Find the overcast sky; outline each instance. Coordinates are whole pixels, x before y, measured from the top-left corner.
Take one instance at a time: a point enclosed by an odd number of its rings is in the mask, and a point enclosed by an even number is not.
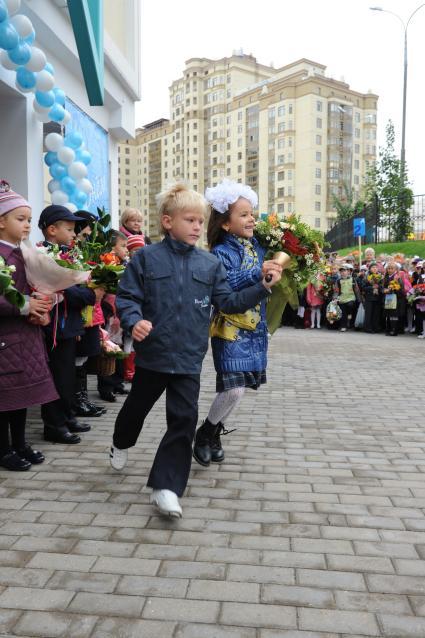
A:
[[[252,53],[261,64],[273,63],[276,69],[303,57],[327,65],[326,75],[338,79],[344,79],[354,90],[366,92],[370,89],[378,95],[378,144],[384,145],[386,122],[392,118],[396,132],[396,153],[400,153],[402,112],[404,31],[401,22],[393,15],[369,10],[369,6],[379,6],[400,15],[405,23],[421,2],[417,0],[386,0],[382,4],[359,0],[215,0],[207,3],[191,0],[176,2],[156,0],[142,0],[142,99],[137,108],[136,125],[140,126],[161,117],[169,117],[168,88],[172,81],[182,76],[185,61],[192,57],[205,57],[216,59],[231,55],[233,50],[242,48],[245,53]],[[408,76],[407,99],[406,154],[409,175],[415,194],[425,194],[425,111],[424,107],[425,85],[424,67],[425,51],[425,5],[411,20],[408,30]]]

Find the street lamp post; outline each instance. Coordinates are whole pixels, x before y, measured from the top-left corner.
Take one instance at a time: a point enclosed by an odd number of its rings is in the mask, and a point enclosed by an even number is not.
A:
[[[407,81],[407,30],[410,22],[413,17],[421,8],[425,6],[425,2],[416,8],[405,23],[399,15],[393,12],[378,6],[370,7],[371,10],[376,11],[385,12],[395,16],[402,23],[404,31],[404,67],[403,90],[402,128],[402,136],[400,160],[400,172],[402,183],[404,186],[405,168],[405,140],[406,118]]]

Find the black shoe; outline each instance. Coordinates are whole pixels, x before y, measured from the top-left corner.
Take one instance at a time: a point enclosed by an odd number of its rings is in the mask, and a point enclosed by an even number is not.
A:
[[[84,401],[92,412],[91,416],[98,417],[107,412],[107,409],[104,407],[96,404],[89,400],[87,390],[83,390],[85,391],[82,391],[82,396]]]
[[[73,408],[73,412],[77,415],[75,416],[90,417],[101,416],[104,412],[104,408],[95,405],[88,401],[84,396],[82,392],[78,392],[80,393],[76,393]]]
[[[211,462],[216,463],[223,463],[225,456],[224,451],[221,444],[220,436],[223,435],[223,436],[235,431],[235,429],[230,430],[226,430],[223,424],[219,422],[216,427],[215,432],[211,440],[210,446],[211,452]]]
[[[115,394],[124,395],[125,395],[129,394],[129,390],[126,389],[123,384],[119,384],[118,386],[114,387],[113,393],[114,392]]]
[[[41,464],[45,459],[44,455],[40,451],[32,449],[32,448],[27,442],[23,448],[17,448],[16,451],[19,457],[26,460],[32,464]]]
[[[193,452],[193,456],[198,463],[205,467],[209,466],[211,462],[211,443],[217,426],[209,422],[207,418],[196,432]]]
[[[13,450],[0,458],[0,466],[8,470],[13,471],[27,471],[31,467],[31,463],[27,460],[22,458]]]
[[[85,423],[80,423],[75,420],[74,420],[67,423],[68,430],[72,433],[76,433],[87,432],[91,430],[91,426],[89,424]]]
[[[111,391],[99,390],[99,396],[105,401],[111,402],[115,402],[116,400],[116,398],[113,392]]]
[[[76,444],[81,442],[81,438],[76,434],[70,432],[68,428],[64,428],[58,429],[53,427],[45,426],[44,429],[44,439],[51,442],[67,444]]]

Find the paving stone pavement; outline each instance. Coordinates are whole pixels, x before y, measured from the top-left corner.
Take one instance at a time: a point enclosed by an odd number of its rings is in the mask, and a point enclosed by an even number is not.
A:
[[[91,420],[92,429],[76,447],[43,443],[37,410],[30,413],[30,440],[46,452],[46,462],[25,473],[0,472],[0,635],[31,638],[359,638],[363,636],[425,638],[425,437],[420,372],[425,344],[410,336],[391,337],[283,328],[271,340],[268,385],[256,393],[248,392],[235,420],[237,431],[224,438],[226,461],[222,466],[192,468],[188,490],[182,501],[185,518],[174,522],[157,516],[149,504],[145,480],[160,436],[164,430],[164,408],[161,400],[154,409],[123,473],[111,470],[107,455],[115,416],[123,399],[108,405],[107,417]],[[203,418],[214,394],[214,377],[210,356],[204,366],[200,414]]]

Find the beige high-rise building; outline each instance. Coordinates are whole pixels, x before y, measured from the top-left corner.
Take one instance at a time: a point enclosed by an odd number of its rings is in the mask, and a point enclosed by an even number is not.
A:
[[[120,200],[121,210],[128,206],[140,207],[146,218],[146,228],[154,240],[158,238],[154,196],[169,183],[182,178],[201,193],[208,186],[216,184],[225,177],[249,184],[259,194],[259,212],[296,213],[315,228],[325,231],[332,225],[335,215],[331,195],[344,196],[346,185],[359,198],[366,170],[376,158],[376,137],[377,95],[370,93],[364,94],[351,89],[347,83],[326,76],[324,65],[303,58],[278,69],[259,64],[253,56],[235,52],[231,57],[218,60],[195,58],[188,60],[182,77],[171,84],[170,91],[170,120],[159,120],[137,130],[136,139],[123,141],[120,145]]]

